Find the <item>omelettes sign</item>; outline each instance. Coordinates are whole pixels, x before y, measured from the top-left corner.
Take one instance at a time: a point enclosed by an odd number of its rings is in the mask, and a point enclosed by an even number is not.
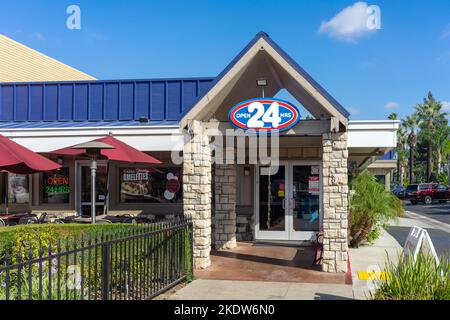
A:
[[[268,98],[254,98],[256,99],[247,100],[239,103],[230,110],[228,116],[230,122],[236,127],[248,131],[263,133],[279,132],[284,131],[294,126],[300,120],[300,114],[297,108],[289,102],[278,99]]]

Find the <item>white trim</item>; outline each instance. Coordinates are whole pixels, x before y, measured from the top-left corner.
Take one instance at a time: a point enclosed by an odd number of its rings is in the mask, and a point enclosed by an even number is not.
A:
[[[348,128],[348,149],[357,148],[370,148],[391,149],[396,147],[397,143],[397,132],[400,122],[397,120],[359,120],[355,121],[350,121]]]
[[[130,127],[102,127],[38,128],[0,129],[1,134],[30,149],[36,152],[47,152],[99,138],[103,137],[111,133],[117,138],[141,151],[180,151],[183,147],[183,137],[182,132],[178,126]]]

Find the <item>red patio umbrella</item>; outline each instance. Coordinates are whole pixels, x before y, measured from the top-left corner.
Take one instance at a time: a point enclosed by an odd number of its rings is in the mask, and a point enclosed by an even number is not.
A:
[[[115,138],[111,134],[108,136],[93,140],[94,141],[104,143],[113,147],[113,149],[100,149],[100,155],[108,159],[108,160],[134,163],[161,164],[161,161]],[[82,149],[75,149],[72,146],[49,152],[53,154],[78,156],[86,154],[88,150]],[[109,185],[109,161],[107,167],[107,188],[105,197],[104,214],[107,214],[108,209]],[[156,168],[152,170],[159,171]]]
[[[162,162],[155,158],[143,152],[138,150],[131,146],[115,138],[111,135],[105,137],[93,140],[99,142],[103,142],[115,148],[113,149],[104,149],[100,151],[101,155],[110,160],[116,161],[120,161],[132,163],[140,163],[157,164],[161,164]],[[86,150],[80,149],[73,149],[72,146],[49,152],[53,154],[66,155],[72,155],[74,156],[86,154]]]
[[[62,166],[42,156],[41,155],[26,148],[7,138],[0,134],[0,171],[6,171],[18,174],[30,174],[38,172],[49,171],[58,169]]]
[[[0,172],[9,172],[17,174],[30,174],[38,172],[50,171],[58,169],[62,166],[22,146],[0,134]],[[5,191],[5,198],[6,211],[8,214],[8,198],[7,191]],[[5,183],[5,190],[7,189],[7,180]]]

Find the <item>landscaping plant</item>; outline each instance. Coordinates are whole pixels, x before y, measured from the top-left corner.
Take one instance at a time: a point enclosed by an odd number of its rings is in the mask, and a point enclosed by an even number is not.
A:
[[[401,256],[397,265],[389,260],[386,265],[386,270],[389,276],[384,279],[379,280],[377,284],[378,289],[375,293],[371,295],[371,298],[377,300],[450,300],[450,263],[448,257],[442,257],[438,264],[433,256],[420,253],[415,262],[411,256]]]
[[[350,199],[350,247],[358,247],[363,241],[373,241],[379,236],[380,232],[379,228],[383,225],[403,214],[403,207],[399,199],[391,192],[386,190],[384,185],[378,182],[375,177],[365,170],[353,179],[352,184],[354,191]]]

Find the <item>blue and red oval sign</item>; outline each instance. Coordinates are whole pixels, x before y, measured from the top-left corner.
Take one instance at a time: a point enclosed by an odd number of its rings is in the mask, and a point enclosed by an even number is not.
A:
[[[234,106],[229,112],[228,117],[230,122],[236,127],[248,131],[263,133],[279,132],[284,131],[294,126],[300,119],[300,114],[297,108],[289,102],[283,100],[271,98],[257,98],[241,102]]]

